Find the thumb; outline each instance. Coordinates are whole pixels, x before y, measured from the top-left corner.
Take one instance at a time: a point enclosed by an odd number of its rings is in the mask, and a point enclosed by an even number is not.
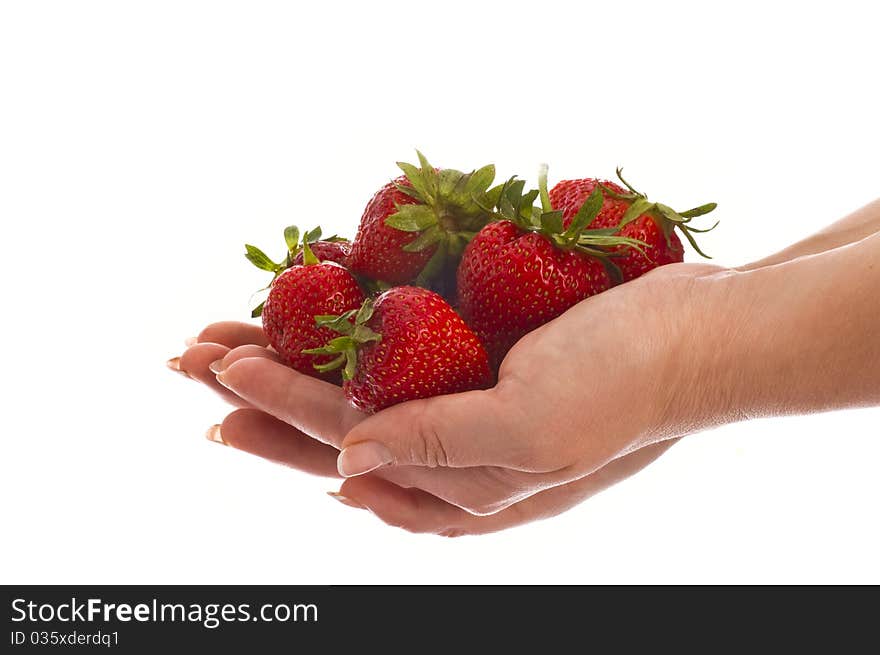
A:
[[[516,448],[512,448],[511,420],[493,390],[462,393],[406,402],[381,411],[356,425],[346,436],[341,445],[342,450],[337,461],[339,473],[345,477],[361,475],[385,465],[412,465],[426,467],[465,467],[493,465],[510,467],[516,457]]]

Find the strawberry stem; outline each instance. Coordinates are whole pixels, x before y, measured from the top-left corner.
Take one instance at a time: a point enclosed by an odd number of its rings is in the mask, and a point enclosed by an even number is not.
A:
[[[351,380],[356,372],[359,347],[369,342],[378,342],[382,339],[381,335],[369,328],[366,324],[373,315],[374,301],[368,298],[358,310],[351,310],[337,316],[333,315],[318,315],[314,316],[317,327],[327,327],[342,335],[330,340],[324,347],[302,350],[302,354],[319,355],[338,355],[332,360],[324,364],[313,364],[314,368],[321,372],[325,372],[337,369],[344,366],[342,374],[344,380]]]
[[[548,175],[549,167],[546,163],[542,163],[539,167],[538,177],[539,191],[543,213],[548,213],[553,211],[549,196],[548,185]]]

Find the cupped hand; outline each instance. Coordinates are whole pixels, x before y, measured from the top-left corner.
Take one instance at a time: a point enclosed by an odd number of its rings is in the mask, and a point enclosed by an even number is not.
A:
[[[334,421],[321,421],[319,414],[365,420],[365,416],[352,410],[337,388],[284,368],[290,383],[304,393],[299,404],[318,398],[330,399],[309,422],[315,438],[265,412],[253,408],[251,404],[218,383],[210,366],[219,362],[226,367],[239,359],[263,358],[276,361],[276,354],[266,347],[262,331],[256,326],[234,321],[211,324],[195,338],[189,340],[189,346],[182,356],[169,361],[169,366],[187,377],[205,384],[239,409],[229,414],[222,423],[208,431],[212,440],[311,474],[340,479],[336,464],[339,449],[320,440],[341,445],[345,431],[333,428]],[[476,516],[415,487],[400,486],[390,480],[400,480],[399,471],[390,468],[344,481],[339,492],[329,494],[347,505],[368,510],[386,523],[413,532],[455,536],[483,534],[554,516],[636,472],[654,460],[674,442],[669,441],[623,457],[582,480],[539,493],[490,516]]]
[[[692,332],[693,302],[689,302],[694,282],[718,270],[711,266],[670,266],[583,303],[520,341],[505,360],[496,389],[405,403],[368,418],[350,407],[338,388],[300,374],[275,362],[273,352],[254,344],[242,345],[241,332],[253,329],[253,341],[261,342],[258,327],[225,324],[237,337],[224,347],[219,389],[238,405],[255,407],[276,417],[275,421],[252,411],[230,415],[221,430],[226,443],[315,472],[332,473],[340,446],[339,470],[349,477],[341,491],[356,504],[367,506],[388,522],[420,531],[447,533],[485,532],[558,513],[647,464],[669,446],[677,423],[668,416],[678,390],[688,378],[680,342]],[[213,375],[207,368],[204,338],[224,339],[203,334],[181,360],[183,369],[191,362],[206,367],[190,374],[215,386]],[[324,443],[307,446],[307,435]],[[371,470],[372,476],[356,475]]]
[[[345,477],[354,477],[373,470],[405,471],[418,466],[419,479],[410,481],[416,486],[475,515],[493,514],[541,491],[580,480],[621,457],[692,430],[706,388],[702,377],[706,357],[699,334],[707,311],[705,291],[721,269],[709,265],[671,265],[582,302],[557,319],[521,339],[504,359],[495,388],[403,403],[346,426],[337,467]],[[253,400],[251,385],[256,374],[252,367],[271,365],[241,360],[221,374],[221,381],[240,395]]]

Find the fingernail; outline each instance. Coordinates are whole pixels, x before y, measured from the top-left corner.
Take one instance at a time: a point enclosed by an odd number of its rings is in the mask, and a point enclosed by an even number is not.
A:
[[[330,491],[332,492],[327,492],[328,495],[341,503],[346,506],[358,509],[367,509],[364,505],[340,493]]]
[[[190,337],[185,340],[185,344],[187,348],[198,343],[198,337]]]
[[[220,374],[224,370],[223,361],[221,358],[210,363],[208,368],[212,372],[216,374]]]
[[[221,426],[218,424],[210,427],[207,431],[205,435],[208,440],[222,445],[229,445],[224,440],[222,436],[221,430]]]
[[[365,441],[350,446],[343,449],[338,457],[337,464],[338,472],[344,477],[351,477],[361,475],[392,462],[393,458],[387,447],[376,441]]]
[[[185,371],[181,369],[180,364],[181,357],[175,357],[167,360],[166,365],[169,369],[184,376],[185,377],[190,378],[189,374]]]
[[[224,374],[221,370],[221,372],[216,374],[216,378],[217,382],[218,382],[225,387],[231,389],[231,387],[227,383],[224,378]]]

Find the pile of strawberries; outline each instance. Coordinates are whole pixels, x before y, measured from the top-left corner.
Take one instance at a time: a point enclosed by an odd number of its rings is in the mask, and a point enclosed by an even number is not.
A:
[[[581,300],[633,279],[658,266],[683,260],[684,250],[677,231],[702,255],[694,240],[690,220],[714,210],[713,202],[680,213],[639,193],[616,171],[621,184],[592,178],[561,181],[548,191],[546,166],[542,168],[537,190],[525,191],[525,182],[514,177],[493,187],[495,168],[491,165],[466,173],[451,169],[436,169],[418,152],[419,166],[398,163],[404,174],[378,190],[365,207],[354,242],[334,236],[322,240],[320,228],[301,235],[295,226],[284,231],[288,251],[282,263],[276,263],[260,250],[247,244],[246,257],[257,267],[274,273],[267,298],[251,315],[261,317],[269,342],[287,364],[303,373],[341,384],[349,400],[367,413],[407,400],[490,387],[505,354],[523,335],[553,319]]]

